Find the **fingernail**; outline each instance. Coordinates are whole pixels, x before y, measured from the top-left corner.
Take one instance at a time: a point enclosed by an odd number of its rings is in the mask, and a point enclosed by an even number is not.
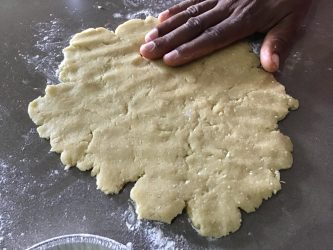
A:
[[[277,71],[278,68],[279,70],[279,56],[277,54],[273,54],[271,58],[274,65]]]
[[[172,61],[178,59],[179,55],[178,51],[176,50],[174,50],[168,53],[169,54],[164,55],[164,60],[168,61]]]
[[[158,37],[158,31],[155,27],[154,29],[147,33],[145,37],[145,41],[148,42],[152,41],[153,40]]]
[[[153,42],[149,42],[147,43],[143,45],[142,45],[140,49],[146,51],[146,52],[150,52],[154,50],[155,48],[155,43]]]
[[[166,11],[161,12],[158,17],[158,18],[161,22],[162,19],[162,21],[166,19],[167,18],[169,14],[169,10],[164,10]]]

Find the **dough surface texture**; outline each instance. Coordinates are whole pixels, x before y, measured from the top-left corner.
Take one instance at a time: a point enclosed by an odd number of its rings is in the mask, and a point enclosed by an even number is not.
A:
[[[107,194],[117,194],[127,182],[136,182],[131,191],[131,199],[135,200],[137,217],[169,223],[185,209],[193,224],[202,236],[221,237],[237,230],[241,223],[240,209],[251,213],[266,199],[281,189],[279,171],[292,166],[292,144],[289,138],[278,131],[277,123],[287,115],[289,109],[297,109],[298,101],[287,95],[283,86],[276,81],[272,75],[260,69],[258,59],[250,50],[247,42],[241,42],[187,66],[172,68],[166,66],[160,61],[150,61],[141,57],[138,51],[146,33],[158,22],[150,17],[145,20],[131,20],[118,27],[114,33],[104,28],[89,29],[75,35],[70,42],[70,46],[64,49],[64,59],[59,69],[60,84],[47,86],[45,95],[29,103],[28,113],[37,126],[40,137],[50,139],[51,151],[61,153],[61,162],[67,166],[76,166],[83,171],[90,170],[97,180],[97,188]]]

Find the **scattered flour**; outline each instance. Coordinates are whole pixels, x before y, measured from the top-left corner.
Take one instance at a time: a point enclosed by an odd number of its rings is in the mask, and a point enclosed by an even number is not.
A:
[[[4,174],[9,168],[8,164],[4,161],[5,160],[0,159],[0,167],[1,171],[0,180],[0,185],[4,185],[7,183],[8,179],[7,179],[5,174]],[[2,194],[4,193],[0,192],[0,199],[2,198]],[[0,213],[0,215],[0,222],[1,224],[1,219],[2,217]],[[3,202],[5,201],[1,200],[1,204],[3,204]],[[1,187],[3,186],[0,186]]]
[[[6,124],[5,123],[6,118],[10,116],[10,112],[9,111],[5,106],[0,105],[0,127],[2,124]]]
[[[124,213],[122,217],[128,229],[136,235],[141,235],[149,245],[150,249],[161,249],[165,250],[184,249],[189,249],[188,243],[184,237],[185,236],[173,234],[172,237],[165,236],[161,228],[162,223],[156,222],[151,222],[138,220],[133,206],[129,201],[129,205],[127,209]],[[135,249],[136,247],[134,244],[133,248]],[[132,247],[132,244],[129,245]]]
[[[0,244],[4,241],[4,237],[2,236],[0,236]]]
[[[67,28],[62,20],[58,18],[54,18],[54,19],[48,22],[44,22],[33,24],[31,28],[35,32],[34,36],[36,40],[35,49],[35,55],[23,53],[25,52],[18,51],[19,56],[29,65],[33,67],[32,71],[36,71],[44,75],[47,79],[47,83],[58,83],[57,72],[58,66],[62,60],[62,50],[68,43],[72,32]]]
[[[14,211],[14,206],[12,202],[8,201],[7,200],[6,198],[8,191],[4,188],[9,184],[10,180],[5,173],[11,170],[9,166],[4,160],[0,159],[0,168],[1,172],[0,179],[0,191],[1,189],[0,196],[0,249],[3,249],[5,246],[5,240],[12,237],[12,236],[8,229],[9,228],[13,225],[13,220],[11,219],[10,212]]]
[[[301,62],[303,61],[303,56],[301,52],[295,51],[297,52],[295,52],[289,56],[285,62],[285,64],[284,66],[287,70],[292,71],[293,71],[296,66]]]
[[[49,177],[53,177],[59,175],[59,170],[55,169],[54,169],[50,171],[49,176]]]
[[[25,140],[24,141],[21,147],[21,151],[25,150],[26,147],[32,144],[34,139],[38,136],[35,135],[37,135],[37,131],[35,127],[31,128],[25,135],[24,133],[21,137]],[[27,161],[25,160],[27,159],[22,159],[23,162]]]
[[[29,237],[22,229],[22,227],[31,227],[32,220],[28,216],[23,225],[21,220],[26,212],[23,206],[33,207],[36,204],[40,204],[47,209],[60,201],[61,197],[50,200],[47,192],[54,183],[53,181],[61,180],[67,173],[52,169],[50,172],[44,172],[45,175],[37,181],[36,178],[31,171],[30,166],[35,166],[38,162],[37,160],[30,158],[23,158],[24,152],[22,152],[15,156],[9,155],[6,160],[0,158],[0,242],[0,250],[6,247],[9,249],[21,249],[16,244],[16,248],[12,248],[19,238],[21,243]],[[31,132],[30,130],[26,135],[23,145],[28,145],[25,147],[29,147],[28,139]],[[45,176],[52,177],[52,182],[48,180]],[[18,145],[18,151],[22,145]],[[22,157],[21,159],[17,157]]]
[[[129,19],[140,18],[144,18],[150,15],[157,17],[159,13],[176,4],[180,2],[180,0],[171,0],[167,1],[163,0],[123,0],[123,3],[125,7],[125,9],[121,12],[114,13],[113,16],[115,18],[124,18]]]

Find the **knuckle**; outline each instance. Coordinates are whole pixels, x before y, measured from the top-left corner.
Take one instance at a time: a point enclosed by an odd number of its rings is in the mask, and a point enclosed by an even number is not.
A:
[[[186,23],[187,28],[192,29],[202,29],[203,25],[202,21],[200,21],[202,20],[196,17],[191,17]]]
[[[193,5],[189,7],[186,9],[186,11],[187,15],[191,16],[195,16],[199,14],[199,7],[197,5]]]

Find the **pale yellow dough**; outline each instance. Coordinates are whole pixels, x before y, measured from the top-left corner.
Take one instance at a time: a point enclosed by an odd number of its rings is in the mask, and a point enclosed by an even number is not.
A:
[[[289,109],[296,109],[299,102],[286,94],[284,87],[275,80],[272,75],[258,68],[259,62],[246,42],[241,42],[187,66],[176,68],[167,67],[160,61],[150,61],[141,57],[138,51],[145,34],[158,22],[153,17],[145,20],[131,20],[118,27],[115,33],[103,28],[89,29],[75,35],[70,42],[70,46],[64,49],[64,60],[60,67],[60,84],[46,86],[46,95],[31,102],[29,106],[29,115],[38,126],[39,136],[50,139],[51,151],[61,153],[61,161],[67,166],[76,166],[81,170],[89,170],[96,176],[98,188],[107,194],[119,192],[126,183],[137,181],[131,192],[131,198],[135,201],[137,217],[169,223],[186,208],[190,219],[201,235],[220,237],[237,230],[241,223],[240,209],[251,213],[266,199],[281,188],[278,170],[292,167],[292,145],[290,139],[278,131],[277,122],[285,117]]]

